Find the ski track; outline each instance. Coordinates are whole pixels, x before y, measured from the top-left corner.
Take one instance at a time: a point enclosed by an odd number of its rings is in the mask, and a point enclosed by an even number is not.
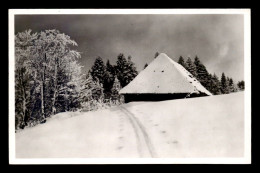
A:
[[[152,143],[147,132],[146,132],[145,128],[136,116],[126,108],[122,106],[119,106],[120,110],[127,116],[135,132],[135,134],[137,138],[137,149],[140,156],[141,157],[153,157],[151,158],[157,157],[157,155],[154,148]]]

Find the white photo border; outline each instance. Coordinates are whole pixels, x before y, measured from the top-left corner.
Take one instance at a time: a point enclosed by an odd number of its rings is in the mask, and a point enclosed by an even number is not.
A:
[[[9,126],[9,164],[251,164],[251,10],[249,9],[9,9],[9,78]],[[245,96],[244,103],[245,107],[244,112],[245,133],[244,144],[244,157],[238,158],[138,158],[134,159],[118,158],[67,158],[29,159],[17,159],[15,155],[15,101],[14,68],[15,64],[14,51],[15,20],[14,19],[15,15],[40,15],[38,14],[47,15],[57,15],[90,14],[239,14],[244,15],[244,74],[246,87],[245,88]]]

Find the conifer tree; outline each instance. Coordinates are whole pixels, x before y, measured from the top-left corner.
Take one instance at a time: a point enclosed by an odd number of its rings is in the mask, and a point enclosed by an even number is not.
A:
[[[226,92],[227,94],[230,93],[229,88],[229,78],[230,77],[226,76]]]
[[[129,84],[138,74],[137,70],[136,69],[135,65],[132,60],[132,57],[130,56],[128,56],[128,60],[127,62],[128,66],[127,67],[127,72],[128,70],[126,77],[126,84]]]
[[[99,81],[101,85],[102,84],[103,86],[104,82],[105,68],[105,67],[104,63],[101,57],[97,57],[94,63],[94,64],[91,69],[91,74],[94,81]]]
[[[242,80],[243,81],[239,81],[237,84],[238,90],[243,91],[245,88],[245,82]]]
[[[237,92],[238,89],[237,88],[234,84],[233,79],[231,78],[229,78],[228,83],[229,91],[232,92]]]
[[[120,53],[117,58],[116,65],[116,73],[117,77],[120,82],[121,86],[123,87],[127,85],[125,80],[125,76],[127,72],[126,73],[127,65],[127,61],[124,55],[125,54]]]
[[[224,94],[228,94],[227,85],[227,81],[226,77],[224,73],[222,73],[221,78],[221,93]]]
[[[145,63],[144,68],[145,69],[148,65],[149,64]]]
[[[200,61],[198,57],[196,56],[194,60],[194,63],[196,67],[197,79],[207,90],[210,86],[209,85],[209,74],[206,68]]]
[[[106,71],[110,72],[113,76],[114,78],[116,74],[115,67],[112,65],[111,65],[109,60],[107,60],[106,67]]]
[[[213,93],[216,95],[222,94],[221,93],[221,84],[216,74],[213,75],[213,80],[215,84],[213,89]]]
[[[114,67],[110,64],[109,60],[107,60],[105,72],[104,77],[104,86],[103,84],[104,90],[105,98],[109,98],[111,94],[111,89],[112,89],[115,77],[115,72]]]
[[[131,59],[131,56],[128,57],[128,60],[126,60],[126,59],[122,53],[118,55],[117,63],[116,68],[116,73],[118,80],[119,80],[122,87],[126,86],[129,83],[136,77],[138,73],[134,64]]]
[[[180,55],[178,62],[178,63],[184,67],[186,70],[186,65],[183,57],[181,56]]]
[[[186,70],[190,72],[196,79],[197,76],[197,72],[196,67],[192,61],[190,57],[189,56],[185,64],[185,66]]]
[[[209,90],[212,94],[217,95],[221,94],[221,89],[220,82],[217,76],[216,75],[216,74],[213,75],[209,74],[210,78],[210,86]]]
[[[154,58],[158,58],[157,57],[159,54],[159,52],[156,52]]]

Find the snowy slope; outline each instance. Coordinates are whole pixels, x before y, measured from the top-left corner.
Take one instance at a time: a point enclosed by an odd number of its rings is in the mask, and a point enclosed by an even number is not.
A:
[[[151,140],[159,157],[243,157],[244,141],[244,93],[242,92],[217,96],[185,99],[158,102],[155,104],[151,102],[130,103],[126,105],[127,109],[134,114],[142,123],[150,137]]]
[[[179,64],[175,62],[165,54],[162,53],[153,61],[132,81],[120,91],[120,94],[131,93],[196,93],[200,92],[204,93],[208,95],[213,95],[209,91],[204,88],[186,69]]]
[[[16,133],[16,158],[62,158],[66,157],[73,158],[106,158],[110,157],[123,158],[154,157],[165,158],[196,157],[242,157],[244,145],[244,92],[240,92],[232,94],[216,96],[185,99],[157,102],[135,102],[126,104],[121,107],[114,107],[110,109],[92,112],[83,113],[63,113],[55,115],[52,119],[43,124]]]
[[[109,110],[104,110],[86,113],[82,112],[81,115],[74,116],[72,117],[73,112],[68,112],[55,115],[52,119],[43,124],[30,128],[28,128],[20,132],[16,133],[16,157],[19,158],[85,158],[116,157],[139,157],[135,146],[136,141],[134,131],[129,123],[127,123],[127,118],[112,109]],[[125,137],[130,138],[126,141]]]

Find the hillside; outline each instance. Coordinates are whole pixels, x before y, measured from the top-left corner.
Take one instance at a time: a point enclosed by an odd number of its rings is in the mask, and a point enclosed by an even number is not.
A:
[[[233,94],[195,98],[174,100],[158,102],[135,102],[126,104],[122,106],[93,112],[71,112],[61,113],[54,116],[45,123],[16,133],[16,158],[90,158],[125,157],[129,158],[148,157],[170,158],[189,157],[242,157],[244,146],[244,92],[233,93]]]

